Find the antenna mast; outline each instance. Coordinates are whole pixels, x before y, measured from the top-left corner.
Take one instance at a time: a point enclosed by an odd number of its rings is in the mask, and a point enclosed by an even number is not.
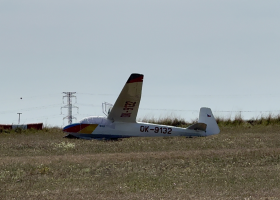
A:
[[[67,105],[66,105],[62,107],[61,108],[61,115],[62,113],[62,108],[68,108],[68,114],[67,116],[63,118],[63,120],[66,119],[68,119],[68,124],[72,124],[72,119],[76,119],[76,118],[72,116],[72,108],[77,108],[77,112],[78,112],[78,108],[77,106],[73,106],[72,103],[72,98],[75,97],[76,99],[76,103],[77,101],[77,100],[76,96],[72,95],[76,93],[77,92],[62,92],[66,95],[63,96],[63,102],[64,104],[64,99],[66,96],[67,100]]]

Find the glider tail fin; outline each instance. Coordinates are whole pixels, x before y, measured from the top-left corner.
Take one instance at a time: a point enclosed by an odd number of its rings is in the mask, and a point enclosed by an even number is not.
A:
[[[198,123],[205,123],[207,125],[206,130],[206,136],[211,135],[217,134],[220,133],[220,130],[218,125],[210,108],[209,108],[204,107],[200,108],[199,118]]]

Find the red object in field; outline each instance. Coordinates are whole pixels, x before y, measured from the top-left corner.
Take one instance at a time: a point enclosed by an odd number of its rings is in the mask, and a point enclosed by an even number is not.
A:
[[[0,129],[12,129],[12,125],[5,125],[7,124],[3,125],[5,124],[0,124]]]
[[[31,129],[31,128],[39,130],[42,130],[43,128],[43,123],[35,123],[33,124],[27,124],[27,129]]]
[[[0,129],[15,129],[19,128],[24,129],[33,129],[31,128],[38,130],[42,130],[43,128],[43,123],[34,123],[32,124],[26,124],[12,125],[4,124],[0,124]]]

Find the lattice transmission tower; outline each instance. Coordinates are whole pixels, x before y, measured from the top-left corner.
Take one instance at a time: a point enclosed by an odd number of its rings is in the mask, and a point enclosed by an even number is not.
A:
[[[68,114],[67,116],[63,118],[63,120],[66,119],[68,119],[68,124],[72,124],[72,119],[76,119],[77,118],[73,117],[72,113],[72,109],[75,108],[77,108],[77,114],[78,112],[78,107],[73,105],[72,102],[72,98],[76,97],[75,98],[77,103],[77,99],[76,96],[72,95],[76,93],[77,92],[62,92],[66,95],[63,96],[63,102],[64,104],[64,99],[66,96],[67,100],[67,105],[66,105],[62,107],[61,108],[61,115],[62,113],[62,108],[68,108]]]

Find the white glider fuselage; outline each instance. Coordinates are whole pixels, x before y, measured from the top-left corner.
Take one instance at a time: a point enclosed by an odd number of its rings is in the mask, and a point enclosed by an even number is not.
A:
[[[131,135],[132,129],[135,137],[135,135],[136,135],[140,137],[154,137],[173,136],[205,136],[205,131],[195,130],[189,130],[185,128],[170,126],[155,124],[138,122],[136,123],[132,123],[128,125],[129,124],[119,123],[115,125],[119,127],[119,131],[124,130],[125,130],[128,136]]]
[[[101,138],[110,139],[120,138],[135,137],[149,137],[184,136],[188,137],[197,136],[207,136],[205,131],[190,129],[176,127],[156,124],[138,122],[134,123],[115,122],[110,125],[94,124],[87,124],[89,128],[91,125],[92,131],[88,129],[83,131],[82,127],[79,129],[82,130],[76,133],[72,133],[72,136],[76,136],[81,138],[88,139],[92,138],[97,139]],[[80,124],[72,124],[77,127]]]

